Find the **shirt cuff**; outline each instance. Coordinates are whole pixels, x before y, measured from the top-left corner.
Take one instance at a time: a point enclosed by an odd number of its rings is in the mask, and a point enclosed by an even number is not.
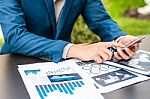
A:
[[[75,45],[70,43],[68,44],[64,47],[62,58],[65,59],[67,58],[67,54],[69,50],[72,46],[73,45]]]

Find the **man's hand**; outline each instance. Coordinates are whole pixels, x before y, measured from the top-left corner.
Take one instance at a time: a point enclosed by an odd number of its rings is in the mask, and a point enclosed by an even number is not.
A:
[[[111,60],[113,53],[109,50],[106,48],[113,46],[118,48],[122,48],[124,45],[120,43],[112,42],[97,42],[99,43],[87,44],[76,44],[72,46],[69,50],[67,54],[67,58],[75,58],[79,59],[83,61],[87,61],[92,60],[96,61],[97,63],[101,63],[107,60]]]
[[[137,43],[132,46],[128,48],[125,48],[125,51],[122,51],[120,47],[117,47],[117,52],[114,53],[114,57],[119,60],[124,59],[126,60],[132,57],[136,52],[139,48],[139,44]],[[123,43],[121,44],[125,45],[136,39],[137,39],[137,37],[129,35],[125,36],[123,36],[119,39],[118,43]]]

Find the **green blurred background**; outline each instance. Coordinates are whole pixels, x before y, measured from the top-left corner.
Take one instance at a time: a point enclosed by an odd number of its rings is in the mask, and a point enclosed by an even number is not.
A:
[[[145,5],[144,0],[102,0],[104,5],[108,12],[111,16],[119,25],[122,30],[131,35],[133,35],[138,36],[136,35],[150,34],[150,20],[146,19],[138,19],[126,17],[124,17],[124,13],[127,9],[132,8],[130,9],[135,9],[139,7],[141,7]],[[88,43],[99,41],[99,38],[95,35],[93,35],[91,31],[88,29],[83,20],[81,16],[80,16],[77,21],[74,27],[72,35],[72,42],[77,43],[90,42]]]
[[[108,12],[111,16],[119,25],[121,29],[129,34],[137,36],[137,35],[150,34],[150,20],[146,19],[142,19],[128,18],[123,16],[125,11],[130,8],[135,9],[139,7],[141,7],[145,5],[144,0],[102,0],[104,4],[104,5]],[[75,43],[82,43],[89,42],[87,43],[96,42],[100,40],[100,39],[88,29],[88,28],[81,16],[80,15],[74,26],[72,33],[72,42]],[[3,42],[3,38],[1,36],[0,38],[0,46],[1,46]]]

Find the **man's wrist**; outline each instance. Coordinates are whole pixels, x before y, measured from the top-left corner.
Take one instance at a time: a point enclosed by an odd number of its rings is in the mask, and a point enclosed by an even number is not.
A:
[[[69,49],[75,44],[70,43],[68,44],[64,47],[64,48],[62,56],[63,59],[66,59],[67,57],[67,56]]]
[[[83,52],[84,54],[85,46],[90,44],[88,43],[84,43],[80,44],[76,44],[72,45],[68,51],[67,56],[67,58],[72,58],[81,59]]]

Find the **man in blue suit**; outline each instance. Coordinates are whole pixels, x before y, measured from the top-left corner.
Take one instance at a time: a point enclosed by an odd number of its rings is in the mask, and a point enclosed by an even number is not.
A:
[[[121,51],[121,47],[131,41],[136,39],[136,37],[127,35],[121,31],[117,24],[113,21],[105,10],[100,0],[0,0],[0,23],[2,27],[3,33],[5,39],[5,43],[3,45],[1,50],[1,54],[13,53],[17,53],[29,56],[33,56],[44,59],[49,61],[58,62],[65,58],[77,58],[83,60],[94,60],[99,63],[104,62],[102,61],[110,60],[113,54],[110,50],[107,49],[108,47],[113,46],[117,47],[117,51],[114,56],[118,59],[127,59],[134,55],[138,47],[138,44],[134,45],[131,50],[130,48],[125,49],[126,52]],[[80,14],[82,15],[89,28],[101,38],[102,42],[92,43],[94,44],[71,44],[71,32],[74,24],[76,20]],[[112,41],[116,39],[118,43]]]

